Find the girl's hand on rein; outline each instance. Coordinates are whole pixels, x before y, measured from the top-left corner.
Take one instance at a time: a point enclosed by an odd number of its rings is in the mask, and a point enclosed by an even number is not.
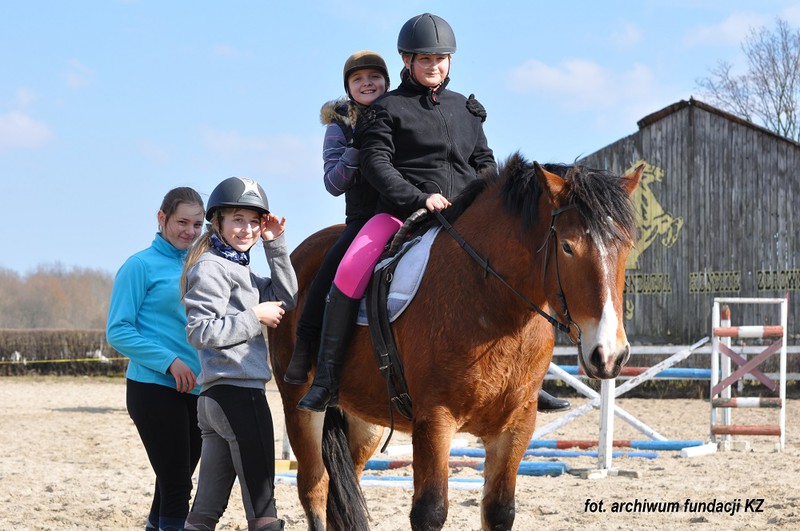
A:
[[[285,230],[286,218],[279,218],[270,212],[269,214],[263,214],[261,218],[261,236],[264,241],[269,241],[274,239],[281,235]]]
[[[259,322],[271,328],[276,328],[280,323],[285,311],[282,307],[283,303],[280,301],[268,301],[259,304],[253,307],[253,311],[255,312]]]
[[[440,194],[437,193],[429,195],[425,202],[426,209],[430,211],[440,211],[445,209],[451,205],[450,201],[445,197]]]

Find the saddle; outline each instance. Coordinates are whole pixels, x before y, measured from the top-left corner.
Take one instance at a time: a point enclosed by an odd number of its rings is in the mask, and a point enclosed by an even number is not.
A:
[[[411,399],[404,375],[402,364],[390,324],[390,314],[388,306],[390,289],[398,266],[405,255],[425,238],[429,247],[438,232],[438,228],[432,229],[423,235],[407,240],[409,234],[426,216],[427,210],[421,209],[410,216],[395,236],[383,258],[375,268],[366,295],[367,316],[372,343],[378,367],[387,384],[387,388],[390,401],[390,416],[393,425],[393,405],[401,415],[410,420],[413,416]],[[424,268],[416,269],[418,276],[405,303],[399,311],[395,312],[394,318],[407,306],[414,294]]]

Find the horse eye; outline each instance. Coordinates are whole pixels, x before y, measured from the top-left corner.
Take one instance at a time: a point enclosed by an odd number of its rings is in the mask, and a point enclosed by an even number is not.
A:
[[[572,248],[569,243],[565,242],[561,243],[562,250],[563,250],[565,254],[572,256],[573,254]]]

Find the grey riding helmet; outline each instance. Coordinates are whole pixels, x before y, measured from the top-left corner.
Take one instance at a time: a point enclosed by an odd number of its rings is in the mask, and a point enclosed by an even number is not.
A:
[[[429,13],[425,13],[410,19],[404,24],[399,33],[397,45],[398,53],[425,54],[452,54],[456,52],[456,41],[454,33],[450,25],[440,17]]]
[[[238,177],[230,177],[217,185],[212,192],[207,203],[206,220],[211,221],[215,211],[221,208],[234,207],[251,209],[263,213],[270,213],[267,197],[262,187],[253,179]]]

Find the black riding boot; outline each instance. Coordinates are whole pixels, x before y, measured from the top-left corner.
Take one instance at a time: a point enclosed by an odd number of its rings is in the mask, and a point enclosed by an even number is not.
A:
[[[283,378],[285,382],[290,384],[301,385],[306,383],[308,379],[308,373],[311,367],[313,356],[317,355],[319,348],[319,339],[309,339],[297,334],[295,346],[291,359]]]
[[[343,361],[343,355],[347,348],[354,328],[360,300],[351,298],[342,293],[334,284],[327,297],[320,342],[321,341],[314,380],[311,387],[297,405],[298,409],[319,412],[324,412],[327,406],[334,402],[337,397],[339,386],[339,378]]]
[[[566,400],[555,397],[551,395],[542,389],[539,390],[538,398],[537,411],[544,412],[557,412],[566,410],[570,408],[570,403]]]

